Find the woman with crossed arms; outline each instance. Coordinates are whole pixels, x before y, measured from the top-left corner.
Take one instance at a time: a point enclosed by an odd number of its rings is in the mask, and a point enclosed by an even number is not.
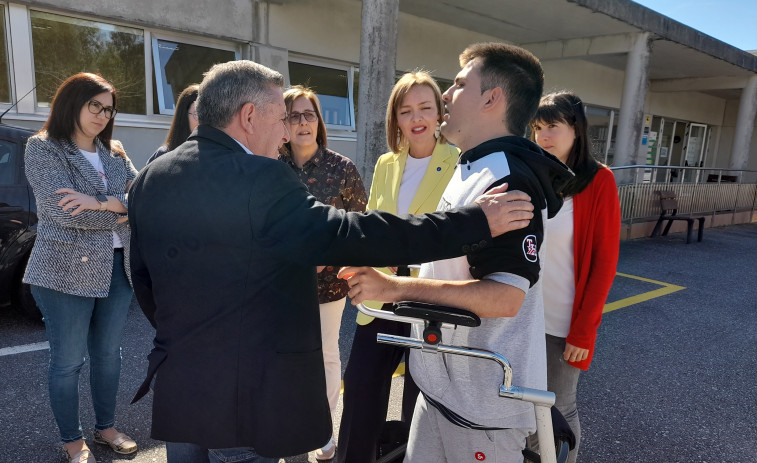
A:
[[[25,155],[25,171],[36,200],[38,215],[37,236],[24,277],[24,282],[30,284],[33,296],[44,317],[46,333],[50,344],[49,391],[52,410],[59,429],[67,462],[73,463],[94,463],[95,459],[84,440],[79,414],[79,375],[88,353],[90,363],[90,386],[95,415],[94,441],[110,447],[117,453],[130,454],[137,451],[137,444],[128,436],[115,429],[115,411],[121,364],[121,342],[133,293],[130,279],[129,256],[130,230],[128,225],[126,192],[137,173],[119,141],[111,139],[117,108],[117,96],[113,85],[97,74],[79,73],[62,82],[53,99],[48,119],[42,130],[28,140]]]

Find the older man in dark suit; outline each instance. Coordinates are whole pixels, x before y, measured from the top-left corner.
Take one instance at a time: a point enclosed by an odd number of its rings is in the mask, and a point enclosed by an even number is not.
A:
[[[129,217],[132,229],[132,269],[135,292],[144,313],[157,330],[146,379],[135,400],[145,395],[154,376],[152,438],[211,449],[209,458],[214,461],[276,461],[270,458],[303,453],[326,444],[332,432],[321,349],[315,265],[392,265],[450,258],[487,246],[494,235],[527,225],[533,208],[525,194],[496,192],[467,207],[452,212],[402,218],[384,213],[347,213],[317,202],[285,164],[276,160],[279,146],[288,139],[282,93],[283,77],[275,71],[249,61],[235,61],[214,66],[202,81],[198,103],[200,125],[185,144],[148,165],[138,176],[130,192]],[[169,447],[169,460],[186,461],[186,457],[173,456]]]

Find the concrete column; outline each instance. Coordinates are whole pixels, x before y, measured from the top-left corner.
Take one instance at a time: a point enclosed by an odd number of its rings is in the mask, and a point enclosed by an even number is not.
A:
[[[628,53],[623,93],[620,106],[614,165],[618,166],[639,164],[639,145],[641,137],[645,100],[649,84],[648,73],[652,46],[651,33],[644,32],[637,35],[634,41],[632,50]],[[617,172],[616,180],[619,184],[636,182],[634,172],[621,170]]]
[[[357,166],[365,184],[369,186],[372,179],[375,163],[378,157],[388,150],[385,139],[385,113],[389,97],[393,86],[396,66],[396,53],[398,29],[399,0],[363,0],[362,5],[362,28],[360,52],[360,66],[357,123]]]
[[[733,169],[746,169],[749,164],[749,155],[750,147],[757,111],[757,75],[751,77],[741,94],[733,145],[733,149],[730,160],[729,167]]]

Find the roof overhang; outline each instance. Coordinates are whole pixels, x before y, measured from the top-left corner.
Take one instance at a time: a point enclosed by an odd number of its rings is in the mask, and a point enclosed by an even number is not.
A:
[[[616,69],[625,70],[631,37],[640,32],[651,32],[654,40],[650,61],[649,76],[652,83],[651,91],[660,91],[654,81],[666,81],[668,90],[688,88],[728,99],[738,98],[746,80],[757,72],[757,56],[734,47],[645,7],[628,0],[401,0],[400,7],[401,12],[489,35],[530,49],[543,60],[572,58],[585,60]],[[722,82],[715,86],[718,78],[724,78],[734,88],[722,88]],[[669,83],[679,78],[689,86],[675,87]],[[691,80],[700,79],[698,86],[691,86]]]

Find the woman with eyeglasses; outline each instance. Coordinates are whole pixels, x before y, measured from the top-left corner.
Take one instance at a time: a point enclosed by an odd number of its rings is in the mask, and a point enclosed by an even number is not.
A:
[[[148,160],[148,164],[164,154],[174,149],[185,142],[194,129],[199,125],[196,109],[196,102],[199,92],[199,84],[192,84],[182,91],[177,100],[171,126],[164,144],[158,148]]]
[[[23,280],[30,285],[33,296],[43,315],[50,348],[49,373],[49,393],[53,413],[59,429],[67,461],[75,463],[96,462],[84,439],[79,414],[79,374],[88,355],[90,370],[90,388],[95,415],[93,440],[123,454],[135,453],[138,444],[115,428],[115,411],[121,364],[121,341],[133,292],[129,273],[129,231],[126,192],[137,173],[119,141],[111,139],[117,108],[117,95],[113,85],[98,75],[80,72],[63,82],[52,100],[48,119],[42,130],[28,140],[25,155],[25,172],[36,199],[38,223],[36,239]]]
[[[351,160],[327,148],[327,136],[319,99],[311,89],[298,85],[290,88],[284,94],[287,116],[286,123],[291,139],[282,147],[279,159],[291,166],[307,189],[318,201],[347,211],[364,212],[367,201],[367,194],[361,178],[355,165]],[[341,387],[341,366],[339,350],[339,333],[348,290],[347,282],[337,278],[338,267],[318,267],[318,293],[324,362],[329,406],[333,417],[336,409]],[[332,459],[336,450],[336,444],[333,437],[321,448],[316,450],[316,459],[320,461]]]

